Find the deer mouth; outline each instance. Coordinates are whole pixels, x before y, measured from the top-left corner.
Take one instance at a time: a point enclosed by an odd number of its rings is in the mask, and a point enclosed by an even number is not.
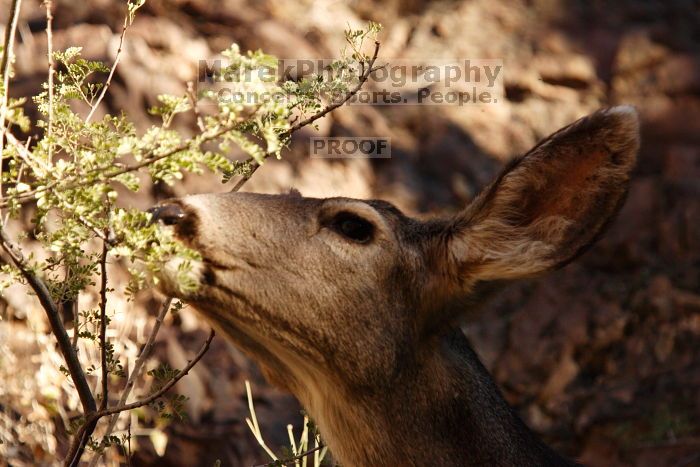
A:
[[[195,208],[178,199],[165,202],[151,209],[152,221],[158,223],[160,229],[166,229],[172,234],[172,238],[187,248],[197,253],[199,257],[195,260],[175,255],[166,259],[157,275],[157,287],[162,293],[191,302],[209,299],[208,295],[218,295],[212,291],[222,289],[221,275],[243,274],[257,268],[257,264],[244,258],[234,258],[228,253],[221,252],[221,248],[210,245],[201,238],[202,221]]]
[[[199,245],[195,238],[191,236],[184,236],[175,228],[173,231],[174,239],[186,247],[196,252],[200,257],[196,260],[176,255],[166,259],[157,274],[157,288],[166,295],[190,301],[206,298],[207,289],[220,289],[221,285],[218,276],[224,274],[245,272],[246,267],[241,264],[232,264],[214,259],[207,254],[206,249]],[[173,227],[161,226],[160,228],[170,229]]]
[[[158,223],[158,228],[169,232],[175,240],[187,248],[198,253],[200,257],[196,259],[175,255],[165,259],[160,269],[156,274],[154,279],[158,289],[165,294],[174,297],[185,299],[195,296],[203,283],[207,268],[200,249],[196,244],[196,239],[199,223],[197,215],[187,206],[178,200],[170,200],[148,210],[151,215],[151,223]]]

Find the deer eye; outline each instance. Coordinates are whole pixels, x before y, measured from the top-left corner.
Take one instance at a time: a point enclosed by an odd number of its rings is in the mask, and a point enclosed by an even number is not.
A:
[[[367,243],[372,239],[375,227],[372,223],[355,214],[348,212],[340,212],[334,216],[329,226],[332,229],[343,236],[358,243]]]

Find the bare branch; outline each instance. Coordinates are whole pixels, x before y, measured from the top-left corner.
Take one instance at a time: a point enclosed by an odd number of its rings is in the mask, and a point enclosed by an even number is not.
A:
[[[167,298],[164,303],[144,346],[135,363],[124,390],[122,393],[118,406],[124,405],[145,363],[147,358],[150,354],[157,335],[173,300],[172,298]]]

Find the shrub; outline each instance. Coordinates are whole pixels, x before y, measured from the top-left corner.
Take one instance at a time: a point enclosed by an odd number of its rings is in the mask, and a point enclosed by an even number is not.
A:
[[[172,301],[165,302],[132,371],[126,375],[121,357],[106,335],[110,323],[109,300],[118,293],[130,296],[154,282],[165,260],[174,255],[195,260],[197,255],[150,222],[150,214],[129,207],[119,201],[117,185],[138,192],[141,174],[156,182],[175,184],[185,173],[218,172],[224,183],[236,178],[236,191],[269,156],[280,157],[292,134],[341,105],[359,90],[373,69],[379,45],[375,41],[373,56],[363,53],[363,40],[376,35],[380,26],[370,23],[366,30],[346,31],[347,47],[327,73],[284,82],[257,72],[275,67],[276,59],[259,51],[242,53],[235,44],[222,53],[229,63],[216,73],[248,77],[234,84],[251,99],[245,102],[217,98],[213,90],[195,93],[191,84],[182,96],[160,95],[159,105],[149,110],[161,123],[139,132],[127,115],[106,115],[98,120],[95,115],[109,88],[127,32],[143,0],[129,0],[117,58],[112,66],[82,58],[80,46],[53,52],[51,40],[52,10],[47,2],[48,76],[41,92],[28,100],[9,98],[13,60],[12,47],[21,1],[13,0],[10,22],[2,51],[0,95],[0,156],[4,165],[0,182],[0,238],[5,255],[0,290],[17,283],[32,289],[46,314],[56,344],[64,360],[61,371],[73,381],[83,412],[71,420],[72,441],[64,463],[76,466],[87,448],[100,453],[112,445],[124,443],[125,438],[111,435],[119,413],[150,404],[166,417],[178,418],[183,396],[165,394],[204,355],[214,335],[213,331],[193,360],[182,370],[162,366],[148,373],[154,380],[150,394],[130,404],[126,402]],[[106,263],[119,261],[129,268],[131,280],[125,291],[111,288]],[[172,128],[174,120],[189,112],[197,123],[197,133],[187,137]],[[87,343],[99,349],[100,363],[86,367],[78,356],[78,347]],[[97,289],[99,306],[88,310],[78,304],[77,294],[90,288]],[[11,238],[6,227],[12,219],[30,219],[26,234]],[[198,286],[190,276],[187,260],[179,270],[179,286],[186,289]],[[25,105],[35,105],[40,117],[33,122],[21,111]],[[246,160],[231,160],[229,156],[234,145],[248,155]],[[34,241],[40,245],[39,253],[25,254],[24,249]],[[102,419],[107,422],[99,438],[92,437],[97,425]],[[16,129],[33,136],[22,142],[13,133]],[[206,101],[215,110],[204,114],[199,107]],[[99,392],[93,395],[88,382],[97,380]],[[64,326],[65,315],[73,322],[71,333]]]

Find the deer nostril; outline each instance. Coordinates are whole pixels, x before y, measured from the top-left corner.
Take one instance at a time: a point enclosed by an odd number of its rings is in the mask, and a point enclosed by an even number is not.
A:
[[[151,223],[159,222],[169,226],[177,224],[183,219],[185,218],[185,213],[179,205],[173,204],[168,204],[166,205],[157,206],[146,211],[152,214]]]

